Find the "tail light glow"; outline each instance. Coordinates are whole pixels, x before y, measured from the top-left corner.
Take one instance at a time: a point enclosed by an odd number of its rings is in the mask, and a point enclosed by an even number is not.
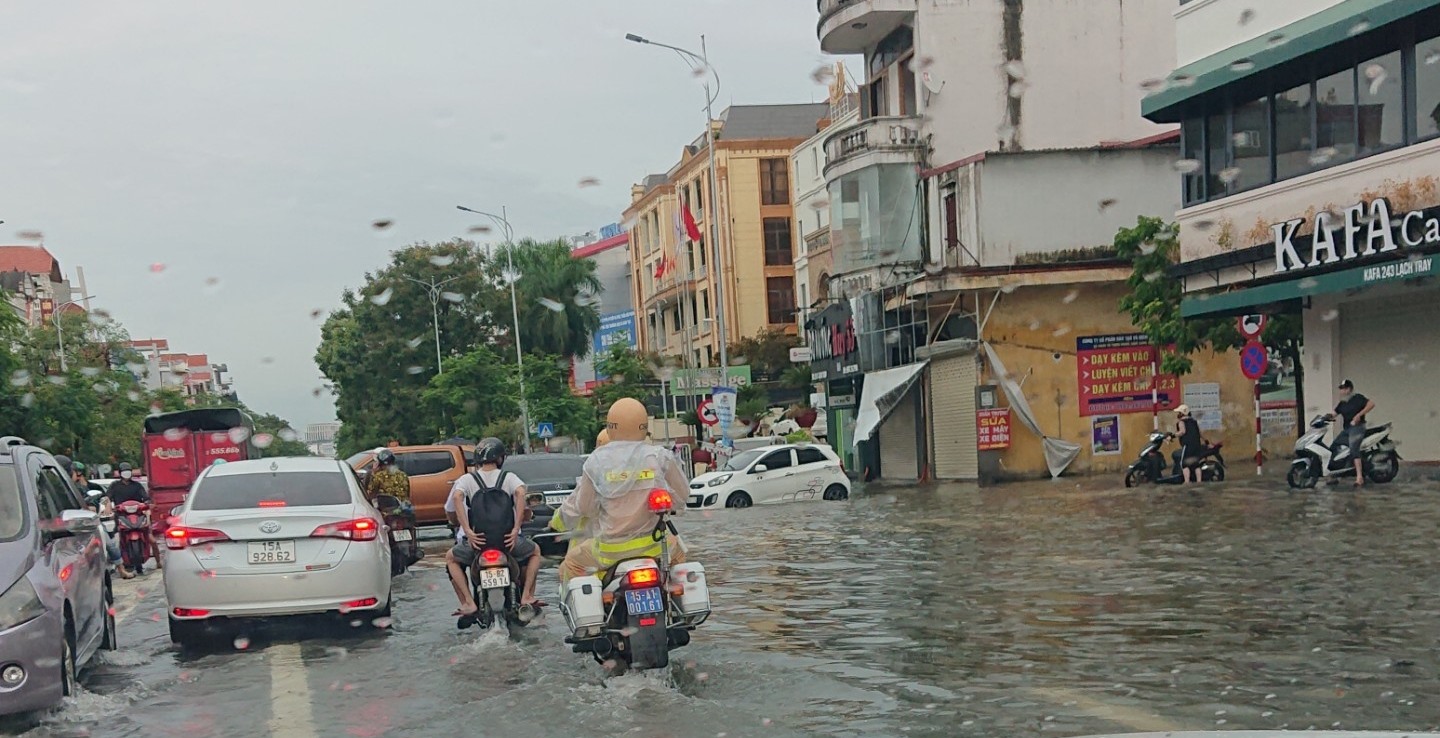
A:
[[[347,602],[342,605],[342,609],[351,609],[371,607],[378,603],[378,598],[370,597]]]
[[[323,537],[336,538],[355,541],[372,541],[378,538],[380,523],[372,518],[365,517],[342,522],[318,526],[309,537]]]
[[[627,582],[632,587],[654,585],[659,582],[659,571],[655,568],[643,568],[629,571],[627,574]]]
[[[657,622],[657,617],[643,617],[639,619],[639,625],[643,627],[647,627],[655,625]]]
[[[500,563],[503,556],[502,552],[497,549],[487,549],[481,555],[482,561],[487,565],[496,565]]]
[[[226,533],[217,530],[182,526],[176,526],[167,529],[164,534],[166,547],[173,550],[180,550],[192,546],[231,540]]]
[[[205,609],[186,608],[180,607],[176,607],[171,610],[176,617],[190,618],[195,617],[204,617],[208,616],[210,611]]]
[[[648,504],[649,510],[653,513],[660,513],[669,512],[674,509],[674,503],[671,494],[665,489],[656,488],[649,493]]]
[[[280,508],[286,506],[286,502],[282,500],[263,500],[258,502],[258,507],[263,508]]]

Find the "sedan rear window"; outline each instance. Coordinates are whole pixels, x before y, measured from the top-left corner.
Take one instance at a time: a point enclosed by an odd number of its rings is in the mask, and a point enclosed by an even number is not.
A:
[[[327,472],[295,472],[242,474],[207,477],[197,486],[190,506],[190,510],[224,510],[269,507],[288,507],[349,504],[353,501],[345,476],[338,471]]]
[[[544,483],[566,481],[573,482],[583,474],[583,460],[579,457],[548,458],[541,453],[507,458],[503,468],[528,483]]]
[[[0,542],[16,539],[25,529],[26,516],[17,479],[14,472],[14,467],[9,465],[0,465]]]

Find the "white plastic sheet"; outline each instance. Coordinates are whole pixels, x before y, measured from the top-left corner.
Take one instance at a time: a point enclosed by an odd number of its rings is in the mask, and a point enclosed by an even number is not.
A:
[[[1042,431],[1030,406],[1021,388],[1013,380],[1002,362],[989,343],[985,343],[984,347],[988,361],[1001,386],[1007,397],[1012,410],[1021,423],[1042,440],[1047,466],[1053,478],[1058,478],[1078,456],[1081,449],[1079,445],[1048,437]]]
[[[866,374],[864,381],[854,432],[853,445],[869,439],[912,386],[926,365],[926,361]]]

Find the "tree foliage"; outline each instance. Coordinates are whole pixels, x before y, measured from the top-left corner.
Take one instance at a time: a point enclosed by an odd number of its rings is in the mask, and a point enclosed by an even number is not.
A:
[[[729,344],[728,349],[731,365],[738,365],[747,363],[751,366],[753,374],[764,378],[779,378],[791,365],[789,350],[800,345],[798,336],[787,334],[781,331],[775,331],[767,328],[762,330],[752,337],[745,337]]]
[[[527,351],[563,356],[584,356],[589,353],[591,337],[599,327],[599,315],[594,298],[602,289],[592,260],[572,258],[569,244],[564,241],[539,242],[527,239],[513,245],[499,247],[492,262],[492,272],[498,283],[509,284],[503,279],[513,256],[513,268],[518,275],[516,292],[522,348]],[[506,312],[501,322],[508,326],[513,323],[512,312]]]
[[[659,357],[642,353],[622,344],[616,344],[611,347],[608,353],[598,358],[596,362],[596,371],[608,378],[596,387],[592,397],[601,415],[617,400],[623,398],[633,398],[643,402],[659,392],[661,386],[655,369],[661,364]]]

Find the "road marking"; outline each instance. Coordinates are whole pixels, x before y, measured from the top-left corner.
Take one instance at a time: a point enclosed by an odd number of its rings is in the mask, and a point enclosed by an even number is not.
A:
[[[295,736],[299,738],[308,738],[317,735],[311,708],[311,695],[299,643],[276,643],[265,649],[271,672],[271,697],[272,709],[268,727],[270,736]]]
[[[1071,707],[1086,714],[1136,731],[1157,733],[1176,732],[1186,730],[1183,726],[1141,709],[1107,702],[1086,693],[1070,689],[1054,687],[1042,687],[1029,690],[1037,697],[1053,704]]]

